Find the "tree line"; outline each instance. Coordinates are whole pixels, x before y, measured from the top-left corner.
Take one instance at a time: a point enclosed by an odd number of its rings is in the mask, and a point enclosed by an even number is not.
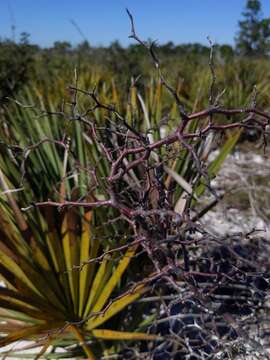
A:
[[[0,39],[0,104],[5,101],[5,98],[13,94],[32,77],[45,73],[54,76],[56,71],[72,71],[75,67],[85,69],[91,65],[101,67],[113,73],[128,77],[140,73],[144,70],[149,70],[145,61],[144,49],[135,43],[124,48],[117,40],[107,47],[94,47],[86,40],[74,47],[67,41],[56,41],[52,47],[44,48],[31,43],[29,34],[23,32],[18,42],[10,39]],[[263,17],[261,0],[247,0],[246,5],[238,25],[238,30],[236,34],[234,47],[227,44],[215,44],[216,61],[227,62],[236,57],[257,57],[261,58],[268,57],[270,53],[270,18]],[[198,43],[176,44],[169,42],[158,46],[159,55],[161,60],[165,59],[166,63],[174,65],[181,59],[189,62],[191,66],[201,63],[207,63],[209,56],[209,47]]]

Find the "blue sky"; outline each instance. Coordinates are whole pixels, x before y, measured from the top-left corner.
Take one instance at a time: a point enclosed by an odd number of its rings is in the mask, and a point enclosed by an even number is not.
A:
[[[71,22],[71,19],[78,24],[85,36],[92,45],[106,45],[117,39],[125,46],[129,43],[128,35],[130,30],[129,23],[125,10],[127,6],[135,16],[137,31],[142,38],[149,38],[156,39],[161,43],[172,41],[176,43],[198,42],[207,43],[207,36],[219,43],[233,43],[238,21],[245,5],[246,0],[64,0],[0,0],[0,37],[11,37],[11,23],[16,23],[16,33],[17,39],[20,32],[25,31],[31,33],[31,41],[47,47],[57,40],[67,40],[74,44],[83,41],[82,37]],[[270,17],[270,0],[261,0],[265,17]]]

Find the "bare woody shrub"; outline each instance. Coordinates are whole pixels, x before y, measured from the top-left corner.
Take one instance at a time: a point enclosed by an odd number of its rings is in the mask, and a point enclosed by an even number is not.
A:
[[[256,231],[248,234],[235,234],[230,237],[219,238],[211,234],[200,223],[200,217],[219,200],[219,196],[211,185],[212,174],[207,161],[209,139],[213,136],[226,138],[230,132],[254,128],[261,133],[262,144],[266,146],[266,135],[270,120],[270,114],[256,107],[256,94],[254,93],[249,107],[225,108],[221,105],[224,92],[217,92],[215,85],[216,79],[212,45],[209,64],[212,77],[209,92],[209,107],[196,112],[187,113],[176,90],[164,78],[161,65],[153,43],[144,42],[137,34],[132,15],[128,12],[131,23],[131,37],[145,48],[156,70],[160,83],[172,97],[178,109],[178,119],[169,133],[159,140],[154,140],[150,128],[141,129],[133,120],[129,121],[113,105],[104,103],[95,89],[91,91],[70,85],[72,113],[68,120],[82,123],[89,143],[97,149],[99,158],[107,165],[103,177],[97,175],[95,165],[86,170],[92,175],[88,194],[76,199],[67,199],[36,201],[24,210],[29,211],[33,208],[55,207],[60,211],[77,206],[93,210],[108,209],[107,221],[99,225],[100,234],[110,224],[124,223],[125,234],[129,240],[110,249],[109,253],[120,253],[131,246],[138,248],[136,274],[130,277],[131,284],[142,283],[148,288],[147,294],[127,311],[127,323],[133,308],[141,305],[144,316],[156,315],[154,321],[145,327],[150,333],[159,334],[164,338],[154,343],[135,344],[119,353],[118,358],[151,359],[177,359],[230,358],[241,352],[248,351],[244,346],[244,341],[260,352],[264,350],[258,339],[250,337],[249,329],[254,326],[262,337],[263,330],[257,326],[263,311],[268,288],[269,261],[267,244],[263,238],[256,236]],[[184,179],[168,165],[177,160],[187,154],[188,177]],[[196,213],[196,202],[205,189],[213,195],[213,203]],[[78,101],[79,94],[89,98],[89,107],[81,113]],[[93,115],[96,110],[101,110],[105,120],[102,127]],[[59,112],[46,112],[49,116],[68,117],[62,108]],[[85,261],[72,270],[75,271],[89,265],[90,261]],[[108,252],[104,252],[90,262],[102,260]],[[81,319],[71,324],[81,326],[86,319]],[[184,189],[183,196],[178,199],[179,188]],[[139,79],[133,81],[135,87]],[[22,170],[26,166],[23,160]],[[35,146],[26,152],[34,150]]]

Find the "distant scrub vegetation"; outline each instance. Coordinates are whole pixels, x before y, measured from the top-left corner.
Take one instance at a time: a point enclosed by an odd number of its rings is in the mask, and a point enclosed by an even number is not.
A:
[[[55,95],[59,96],[62,88],[73,81],[75,67],[81,81],[87,86],[107,84],[108,91],[113,86],[118,88],[120,100],[127,92],[131,83],[131,79],[143,75],[137,85],[145,90],[154,80],[154,70],[151,62],[147,57],[144,50],[138,45],[131,45],[125,49],[116,41],[108,47],[91,47],[86,41],[73,48],[68,42],[56,42],[53,47],[44,49],[28,43],[28,39],[25,35],[19,43],[15,43],[9,40],[0,41],[0,75],[1,85],[0,94],[1,104],[5,103],[8,97],[15,97],[26,86],[36,87],[41,91],[43,96]],[[199,44],[175,45],[169,43],[158,47],[157,51],[161,60],[163,70],[170,82],[177,88],[189,111],[198,101],[203,107],[208,101],[208,88],[210,76],[209,67],[209,48]],[[256,84],[262,107],[268,103],[269,95],[269,63],[267,57],[246,57],[237,55],[232,47],[228,45],[217,45],[215,48],[214,57],[219,89],[230,88],[223,98],[227,106],[236,103],[249,101],[248,96]],[[57,86],[60,82],[62,86]]]
[[[18,42],[7,39],[0,39],[0,106],[5,103],[8,97],[14,97],[25,85],[36,86],[43,95],[59,95],[59,90],[64,86],[56,86],[58,81],[65,86],[73,81],[75,67],[80,78],[88,87],[94,85],[89,83],[90,77],[97,87],[106,82],[108,87],[116,85],[120,99],[127,93],[131,83],[131,79],[143,75],[137,86],[141,87],[148,86],[152,81],[154,70],[152,65],[145,53],[145,49],[137,43],[124,48],[117,40],[107,47],[93,47],[86,40],[75,46],[66,41],[56,41],[52,47],[44,48],[31,44],[27,33],[22,33]],[[247,0],[245,10],[242,14],[235,40],[235,48],[227,44],[214,44],[214,59],[217,75],[219,92],[225,88],[230,88],[230,92],[224,96],[224,105],[233,105],[248,102],[253,87],[257,85],[259,105],[266,106],[269,101],[269,82],[270,18],[263,18],[260,0]],[[157,46],[158,55],[161,61],[164,73],[172,85],[176,87],[188,110],[192,110],[194,104],[205,106],[208,101],[208,86],[210,77],[209,68],[209,47],[197,43],[183,44],[177,45],[169,41],[168,43]]]

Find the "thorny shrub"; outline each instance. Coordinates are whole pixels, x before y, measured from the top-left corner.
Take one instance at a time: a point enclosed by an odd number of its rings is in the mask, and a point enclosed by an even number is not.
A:
[[[248,344],[258,352],[264,352],[263,348],[256,336],[249,333],[250,328],[255,328],[260,337],[264,337],[268,333],[258,324],[265,321],[265,300],[268,294],[269,260],[269,247],[263,237],[256,236],[256,230],[248,234],[236,234],[219,238],[209,233],[199,220],[220,198],[210,184],[215,172],[208,163],[209,139],[219,136],[224,143],[230,139],[239,137],[242,130],[252,128],[260,132],[264,146],[270,121],[270,114],[256,108],[256,92],[252,96],[250,106],[231,109],[221,106],[223,92],[217,92],[215,86],[216,81],[212,46],[209,63],[212,76],[209,92],[209,107],[194,113],[186,113],[177,92],[164,78],[161,65],[153,44],[142,41],[136,33],[132,15],[128,12],[131,23],[131,38],[137,41],[148,52],[156,70],[160,83],[174,99],[180,117],[168,133],[156,140],[151,133],[156,130],[148,126],[143,131],[133,118],[130,122],[112,105],[103,103],[96,91],[82,90],[76,85],[69,88],[72,99],[73,116],[70,120],[82,123],[89,141],[96,146],[100,159],[106,164],[107,174],[102,178],[97,176],[95,165],[88,169],[92,176],[89,194],[77,200],[63,199],[34,202],[27,210],[52,206],[61,210],[72,207],[82,207],[96,211],[100,208],[110,209],[108,219],[100,227],[120,221],[125,223],[126,233],[131,241],[116,247],[111,251],[120,252],[126,247],[133,245],[140,248],[137,258],[136,274],[129,278],[135,283],[138,277],[148,288],[148,293],[130,308],[140,308],[143,316],[152,320],[140,328],[159,335],[163,338],[156,342],[135,344],[118,353],[118,357],[124,359],[179,359],[228,358],[250,351],[244,344]],[[199,198],[205,190],[212,194],[213,202],[199,212],[195,212]],[[92,105],[83,113],[79,112],[78,95],[86,95]],[[93,115],[97,110],[102,111],[105,126],[100,125]],[[60,111],[48,115],[64,117],[64,113]],[[87,266],[87,261],[80,265]]]

